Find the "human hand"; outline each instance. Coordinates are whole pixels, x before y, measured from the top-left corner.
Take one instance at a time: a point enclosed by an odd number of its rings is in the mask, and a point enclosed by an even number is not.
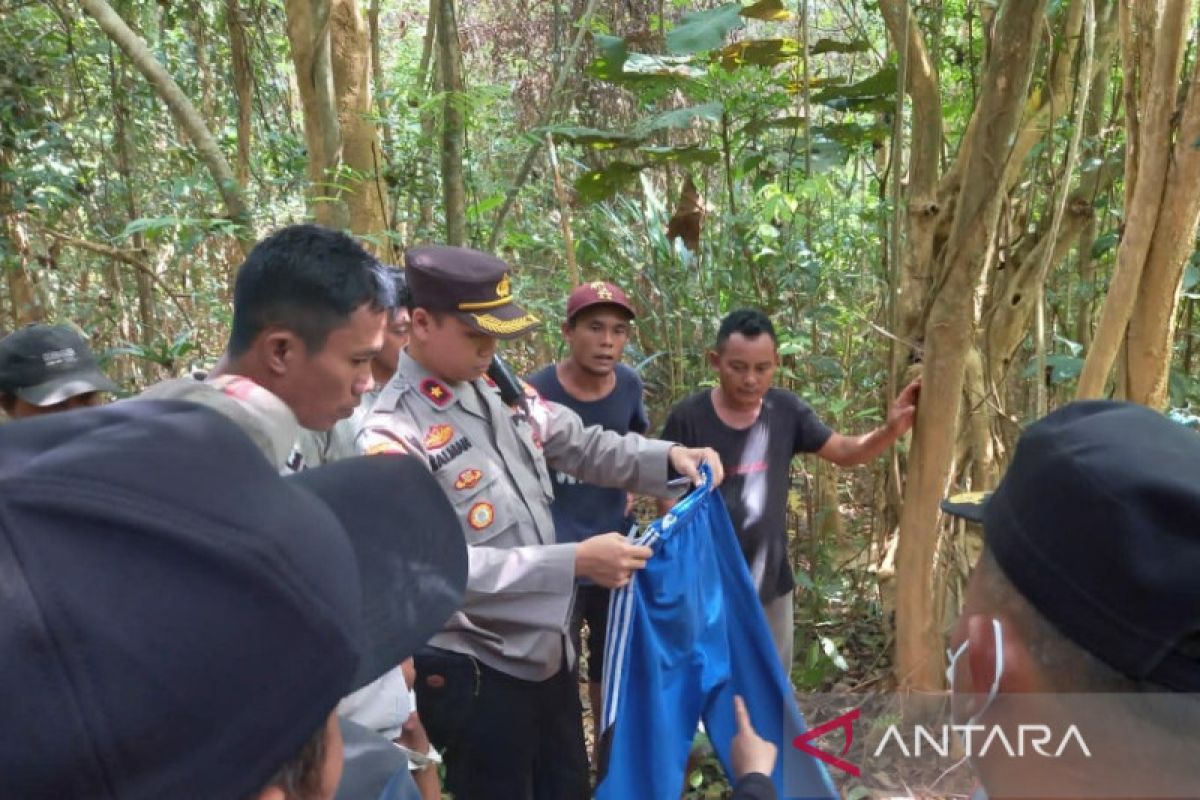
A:
[[[575,575],[587,577],[598,584],[610,589],[624,587],[630,582],[633,572],[644,568],[653,551],[649,547],[631,544],[625,536],[615,531],[585,539],[576,548]]]
[[[749,773],[759,773],[770,776],[773,772],[777,754],[776,745],[761,738],[753,728],[743,700],[740,696],[734,696],[734,708],[738,726],[738,732],[731,742],[730,757],[735,775],[738,779]]]
[[[669,450],[669,459],[672,466],[678,473],[690,479],[693,485],[700,485],[702,481],[699,469],[702,464],[707,464],[712,471],[714,489],[722,483],[724,475],[723,466],[719,456],[713,448],[686,448],[680,445],[676,445]]]
[[[911,429],[915,421],[921,386],[921,379],[917,378],[906,386],[893,402],[888,412],[887,421],[887,426],[899,436]]]

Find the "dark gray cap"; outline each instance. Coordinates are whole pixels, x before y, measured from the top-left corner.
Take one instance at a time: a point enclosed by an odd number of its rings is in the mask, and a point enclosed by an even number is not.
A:
[[[101,372],[97,360],[83,337],[68,326],[36,324],[21,329],[0,340],[0,391],[13,394],[28,403],[41,407],[57,404],[76,396],[96,391],[117,392],[118,386]]]

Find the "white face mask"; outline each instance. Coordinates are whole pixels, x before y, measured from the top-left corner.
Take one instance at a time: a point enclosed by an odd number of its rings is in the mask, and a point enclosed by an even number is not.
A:
[[[992,618],[994,634],[995,650],[995,663],[993,673],[994,677],[987,697],[982,707],[967,721],[967,725],[975,725],[980,717],[985,713],[997,696],[1004,665],[1003,652],[1003,641],[1001,625],[998,619]],[[965,639],[954,653],[947,649],[947,654],[949,662],[946,673],[952,696],[954,692],[956,664],[959,658],[966,652],[969,642]]]

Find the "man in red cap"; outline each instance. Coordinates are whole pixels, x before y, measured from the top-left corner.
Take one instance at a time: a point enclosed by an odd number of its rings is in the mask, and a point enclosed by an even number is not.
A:
[[[596,281],[575,287],[566,304],[566,319],[561,329],[569,349],[568,357],[558,363],[549,365],[527,378],[544,399],[567,406],[578,414],[585,425],[597,425],[620,434],[646,432],[650,426],[643,402],[643,383],[635,371],[620,362],[635,313],[624,291],[610,282]],[[629,530],[628,495],[621,490],[587,484],[560,470],[551,470],[555,497],[551,507],[558,542],[581,541],[612,530]],[[598,741],[602,670],[610,590],[583,578],[578,582],[570,632],[576,652],[580,652],[582,621],[587,620],[588,632],[587,680],[590,703],[593,713],[593,742]]]

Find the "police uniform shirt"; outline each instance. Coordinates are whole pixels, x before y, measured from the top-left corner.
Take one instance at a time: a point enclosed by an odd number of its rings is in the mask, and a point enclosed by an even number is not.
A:
[[[595,427],[585,428],[573,410],[542,400],[531,387],[525,386],[528,413],[504,406],[496,386],[487,377],[453,385],[444,383],[424,369],[404,351],[395,377],[384,389],[358,437],[359,453],[409,452],[425,460],[457,512],[469,547],[469,574],[464,606],[429,643],[437,647],[467,654],[504,673],[524,680],[543,681],[560,669],[575,580],[576,544],[556,544],[550,508],[553,492],[548,465],[589,482],[646,494],[665,495],[670,442],[620,435]]]

